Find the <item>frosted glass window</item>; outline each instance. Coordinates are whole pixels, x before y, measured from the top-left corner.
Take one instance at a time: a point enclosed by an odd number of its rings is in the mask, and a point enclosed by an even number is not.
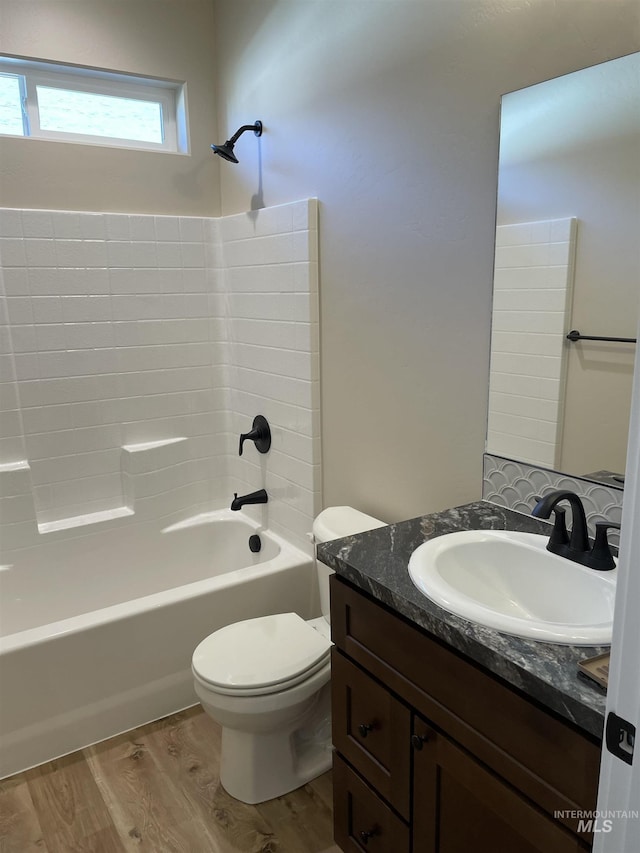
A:
[[[0,74],[0,133],[12,135],[24,135],[22,104],[21,81],[19,76]]]
[[[45,130],[162,143],[163,137],[162,107],[160,103],[86,92],[82,92],[41,86],[36,86],[41,129]]]

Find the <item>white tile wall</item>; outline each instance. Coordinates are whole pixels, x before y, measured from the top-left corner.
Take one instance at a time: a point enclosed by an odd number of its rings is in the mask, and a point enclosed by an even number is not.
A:
[[[317,260],[317,200],[309,200],[226,218],[221,221],[226,288],[230,305],[229,384],[231,396],[231,476],[234,492],[241,494],[265,487],[270,499],[268,514],[269,526],[302,548],[308,549],[312,520],[321,508],[319,413],[318,275]],[[267,457],[260,455],[252,444],[246,444],[242,459],[237,456],[237,435],[250,430],[255,414],[264,414],[272,430],[272,448]],[[249,510],[258,519],[264,518],[262,508]]]
[[[182,269],[182,244],[172,242],[181,235],[179,217],[132,217],[128,215],[4,210],[2,216],[0,256],[11,286],[7,299],[24,430],[25,454],[30,463],[36,514],[41,526],[76,516],[110,511],[125,505],[119,448],[128,442],[164,438],[185,432],[189,436],[200,431],[193,394],[213,391],[215,381],[209,335],[203,220],[183,221],[183,231],[200,242],[184,242],[186,266]],[[200,411],[211,414],[210,426],[216,431],[214,412],[201,403]]]
[[[306,534],[320,505],[317,249],[317,205],[314,199],[221,219],[0,209],[0,258],[6,292],[0,324],[0,478],[8,463],[25,462],[29,485],[8,483],[4,472],[2,519],[4,547],[29,543],[37,533],[74,527],[115,517],[122,508],[134,509],[137,519],[162,512],[186,515],[230,503],[233,493],[265,486],[270,494],[267,522],[308,549]],[[253,445],[247,446],[243,460],[237,458],[238,433],[249,430],[253,416],[260,412],[271,420],[274,438],[272,454],[257,461]]]
[[[566,333],[570,329],[573,271],[577,222],[575,218],[497,226],[496,241],[487,452],[521,459],[536,466],[557,467],[557,454],[562,431],[564,386],[566,366]]]
[[[0,465],[12,465],[26,459],[22,418],[18,402],[18,386],[16,368],[14,335],[9,325],[4,277],[0,266],[0,407]]]

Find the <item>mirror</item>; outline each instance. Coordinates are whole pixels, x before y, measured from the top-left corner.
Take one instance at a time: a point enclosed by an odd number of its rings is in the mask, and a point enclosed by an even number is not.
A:
[[[499,168],[487,452],[570,474],[617,484],[616,475],[624,474],[635,345],[616,341],[568,341],[565,335],[575,329],[587,336],[635,338],[637,334],[640,270],[640,52],[505,95],[502,99]]]

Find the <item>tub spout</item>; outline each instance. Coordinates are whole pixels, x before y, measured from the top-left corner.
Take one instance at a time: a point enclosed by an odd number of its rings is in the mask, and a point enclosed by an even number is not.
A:
[[[233,511],[239,511],[244,505],[268,503],[268,495],[264,489],[259,490],[248,494],[247,495],[238,497],[237,493],[234,493],[234,497],[230,509]]]

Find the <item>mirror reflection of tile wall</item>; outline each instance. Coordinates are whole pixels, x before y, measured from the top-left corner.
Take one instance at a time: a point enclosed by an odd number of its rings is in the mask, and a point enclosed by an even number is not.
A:
[[[623,489],[533,466],[521,462],[490,454],[484,454],[483,463],[483,500],[529,515],[536,502],[534,497],[558,489],[568,489],[577,493],[581,498],[585,507],[590,535],[594,536],[596,522],[605,521],[620,523],[622,514]],[[608,533],[611,543],[617,546],[619,541],[618,531],[613,530]]]
[[[567,343],[565,337],[571,314],[573,271],[577,223],[575,217],[552,220],[497,226],[496,240],[487,439],[486,452],[520,459],[526,463],[552,468],[560,467],[564,405]]]

